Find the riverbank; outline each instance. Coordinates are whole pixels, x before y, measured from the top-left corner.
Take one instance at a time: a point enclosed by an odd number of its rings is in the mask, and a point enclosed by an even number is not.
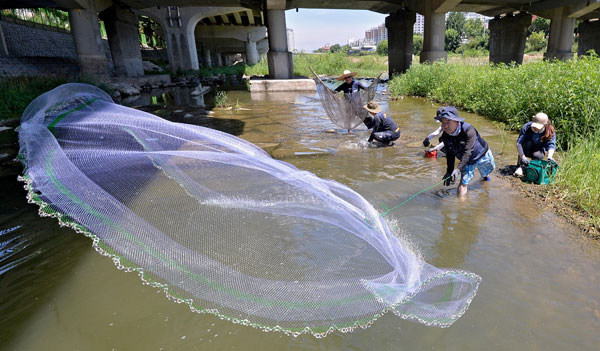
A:
[[[394,78],[390,83],[389,92],[392,99],[407,95],[424,97],[440,103],[456,106],[491,118],[507,125],[509,129],[517,130],[537,112],[542,111],[548,114],[556,128],[560,152],[559,157],[560,167],[555,184],[547,187],[532,187],[527,191],[534,191],[546,202],[554,202],[553,207],[560,207],[559,213],[570,213],[577,217],[578,226],[591,235],[596,236],[600,233],[600,132],[600,119],[598,115],[600,110],[600,58],[593,56],[565,62],[535,62],[517,66],[499,66],[452,64],[414,65],[406,74]]]

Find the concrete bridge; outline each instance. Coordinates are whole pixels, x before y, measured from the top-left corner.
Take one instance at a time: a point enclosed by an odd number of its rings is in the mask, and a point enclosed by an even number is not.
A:
[[[165,31],[169,61],[174,69],[198,69],[201,63],[205,66],[218,65],[228,60],[222,55],[243,50],[248,63],[257,63],[260,53],[267,50],[270,77],[278,79],[293,78],[292,54],[288,52],[285,13],[286,9],[299,8],[361,9],[387,14],[386,21],[389,43],[389,68],[391,74],[404,72],[412,63],[413,26],[418,12],[425,17],[423,52],[420,57],[421,62],[431,62],[448,57],[444,50],[445,14],[450,11],[475,12],[494,17],[490,22],[490,62],[522,63],[527,30],[533,15],[552,19],[546,59],[570,59],[576,19],[585,20],[579,24],[579,54],[585,54],[590,48],[600,52],[600,21],[588,21],[600,17],[600,0],[389,0],[385,1],[355,0],[338,1],[332,0],[92,0],[5,0],[0,3],[1,8],[44,7],[58,7],[69,11],[71,26],[81,71],[85,73],[105,74],[107,65],[100,39],[98,17],[104,21],[117,75],[134,76],[143,74],[137,29],[138,15],[147,15],[159,23]],[[199,48],[202,55],[198,57]]]

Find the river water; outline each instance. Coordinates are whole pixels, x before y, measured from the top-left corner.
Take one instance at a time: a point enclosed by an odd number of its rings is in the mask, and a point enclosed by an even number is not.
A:
[[[38,217],[36,206],[27,204],[24,191],[15,174],[1,175],[0,233],[0,350],[422,350],[599,350],[600,339],[600,243],[586,237],[552,213],[542,209],[518,193],[494,172],[491,182],[481,182],[477,173],[465,200],[458,200],[455,188],[437,187],[422,194],[387,215],[432,265],[472,271],[483,278],[479,291],[467,313],[449,328],[427,327],[386,314],[370,328],[347,334],[335,333],[322,340],[306,335],[295,338],[232,324],[212,316],[192,313],[187,306],[169,302],[161,292],[142,284],[137,275],[117,270],[111,261],[93,250],[89,239],[66,228],[59,227],[56,220]],[[230,102],[238,102],[241,108],[236,110],[216,110],[209,114],[196,107],[202,102],[185,98],[174,99],[161,95],[130,102],[171,120],[208,126],[231,133],[261,146],[273,156],[324,178],[329,178],[350,186],[377,207],[396,205],[420,190],[439,182],[445,171],[445,158],[425,159],[420,141],[438,126],[433,119],[438,105],[421,99],[407,98],[393,102],[379,94],[377,98],[401,128],[402,135],[395,148],[366,148],[367,131],[363,126],[349,135],[340,130],[332,134],[323,131],[334,128],[312,93],[260,93],[228,92]],[[500,167],[516,159],[513,134],[504,132],[488,120],[473,114],[463,113],[489,143]]]

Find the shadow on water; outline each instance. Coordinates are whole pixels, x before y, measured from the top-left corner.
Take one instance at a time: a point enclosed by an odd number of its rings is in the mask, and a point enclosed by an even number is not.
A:
[[[15,176],[0,177],[0,191],[3,195],[3,200],[0,204],[0,230],[19,228],[0,235],[0,339],[5,345],[18,334],[21,328],[40,307],[47,305],[54,289],[62,284],[67,277],[75,273],[74,269],[78,264],[78,259],[83,252],[90,249],[90,240],[66,228],[59,227],[56,220],[51,218],[39,218],[36,205],[27,203],[25,190],[15,182]]]

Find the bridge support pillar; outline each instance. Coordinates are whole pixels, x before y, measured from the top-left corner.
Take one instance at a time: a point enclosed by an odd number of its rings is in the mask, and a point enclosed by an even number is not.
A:
[[[388,51],[389,73],[390,79],[394,75],[403,73],[412,65],[413,43],[413,27],[416,20],[416,13],[408,10],[401,10],[391,13],[385,20],[385,24],[388,31]]]
[[[508,15],[502,18],[497,17],[489,22],[490,35],[489,42],[489,59],[491,63],[502,63],[509,64],[512,62],[522,65],[528,26],[530,26],[532,18],[531,14],[520,13],[516,16]]]
[[[275,79],[288,79],[293,78],[293,68],[292,53],[288,51],[286,22],[285,17],[285,6],[281,9],[267,9],[266,13],[267,17],[267,23],[269,46],[269,50],[267,56],[268,60],[269,74],[270,78]]]
[[[209,48],[204,47],[203,50],[203,59],[204,67],[210,68],[211,67],[212,67],[211,53]]]
[[[114,5],[101,13],[100,17],[104,21],[114,65],[118,76],[122,76],[135,77],[144,75],[139,39],[138,18],[132,11],[121,4],[115,3]]]
[[[216,67],[221,67],[223,66],[222,55],[219,53],[215,53],[214,58],[214,60]]]
[[[108,60],[106,56],[102,42],[97,14],[94,8],[91,6],[86,9],[73,9],[68,11],[71,30],[81,74],[89,75],[108,76],[109,72]]]
[[[592,22],[586,21],[580,23],[578,27],[579,39],[578,50],[577,54],[580,56],[587,55],[589,50],[595,50],[596,54],[600,54],[600,21]]]
[[[552,14],[550,28],[550,32],[548,40],[548,49],[544,56],[545,59],[549,60],[553,59],[566,60],[573,58],[572,49],[574,37],[574,32],[575,18],[568,17],[568,13],[567,8],[563,7],[552,10]]]
[[[259,55],[256,42],[249,40],[245,42],[246,59],[246,63],[250,65],[253,65],[259,62]]]
[[[445,13],[440,13],[426,12],[424,15],[424,29],[423,50],[420,57],[420,62],[423,63],[427,62],[432,63],[438,60],[447,60],[447,54],[445,50]]]

